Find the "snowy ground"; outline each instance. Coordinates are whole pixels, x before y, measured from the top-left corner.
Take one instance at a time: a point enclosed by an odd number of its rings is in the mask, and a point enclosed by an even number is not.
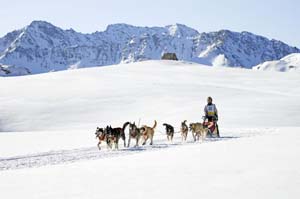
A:
[[[256,71],[228,68],[209,67],[188,63],[165,61],[149,61],[133,64],[76,70],[21,77],[0,78],[0,170],[0,193],[5,198],[138,198],[193,198],[198,196],[206,198],[298,198],[300,194],[299,188],[300,182],[300,114],[300,74]],[[127,121],[138,121],[141,117],[141,124],[153,125],[154,118],[159,122],[155,136],[154,145],[136,148],[122,148],[118,151],[97,151],[94,133],[96,126],[112,125],[120,126]],[[203,143],[192,143],[190,135],[188,143],[181,143],[180,136],[176,134],[174,142],[168,143],[163,132],[162,122],[174,124],[177,132],[181,121],[185,119],[189,122],[200,121],[207,95],[212,95],[219,110],[222,139],[208,139]]]

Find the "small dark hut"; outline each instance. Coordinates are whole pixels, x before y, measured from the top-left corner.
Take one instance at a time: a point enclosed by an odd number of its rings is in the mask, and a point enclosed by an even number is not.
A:
[[[176,53],[164,53],[161,59],[164,60],[174,60],[178,61],[178,59],[176,55]]]

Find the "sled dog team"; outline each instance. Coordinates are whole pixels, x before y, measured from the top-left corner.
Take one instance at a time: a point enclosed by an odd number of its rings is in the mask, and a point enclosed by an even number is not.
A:
[[[122,139],[125,147],[126,147],[126,141],[125,130],[128,125],[129,127],[129,133],[128,138],[127,147],[131,147],[130,146],[131,139],[135,140],[135,147],[139,146],[139,142],[142,142],[142,145],[145,145],[148,140],[150,140],[150,145],[153,145],[153,140],[155,129],[157,126],[157,122],[155,119],[153,127],[145,125],[139,127],[134,123],[128,122],[124,123],[123,127],[112,128],[111,126],[106,126],[105,128],[101,128],[97,127],[95,133],[96,137],[99,141],[97,145],[100,151],[102,146],[100,146],[102,142],[106,142],[107,145],[111,150],[113,147],[118,150],[119,140]],[[209,133],[211,136],[216,133],[211,131],[205,123],[190,123],[189,128],[186,122],[188,121],[184,120],[181,124],[180,133],[181,133],[182,141],[186,141],[189,130],[191,131],[194,141],[200,140],[200,136],[203,141]],[[174,128],[171,124],[163,123],[167,137],[167,140],[172,142],[175,133]],[[218,132],[216,137],[219,137]]]
[[[101,148],[100,146],[101,142],[105,142],[109,148],[113,148],[113,144],[117,150],[118,148],[118,144],[121,137],[124,143],[124,147],[126,147],[126,142],[125,129],[129,124],[129,135],[127,147],[131,146],[130,145],[131,139],[135,139],[135,146],[139,146],[138,145],[141,139],[142,145],[146,144],[147,140],[150,140],[150,145],[153,145],[153,140],[155,129],[157,125],[156,119],[152,127],[145,125],[140,127],[136,126],[135,122],[133,123],[128,122],[124,123],[123,127],[113,128],[110,126],[106,126],[106,128],[101,128],[97,127],[95,134],[99,141],[98,144],[99,151]],[[210,136],[215,135],[219,138],[219,132],[217,123],[218,119],[218,112],[215,104],[212,103],[213,99],[209,96],[207,99],[207,104],[204,108],[204,112],[205,114],[203,123],[190,123],[189,128],[187,125],[185,119],[181,124],[180,133],[181,131],[182,141],[186,141],[189,129],[192,133],[194,141],[196,141],[202,138],[202,142],[206,137],[208,133]],[[172,141],[175,133],[174,128],[172,125],[166,123],[162,123],[165,128],[168,141]],[[204,122],[207,118],[208,122]]]

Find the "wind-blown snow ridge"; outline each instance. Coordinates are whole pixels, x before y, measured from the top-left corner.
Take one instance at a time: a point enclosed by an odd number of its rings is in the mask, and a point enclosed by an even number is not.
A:
[[[295,54],[291,54],[279,60],[272,61],[268,61],[258,65],[252,68],[255,70],[278,71],[282,72],[291,71],[300,71],[300,53],[293,53]]]
[[[145,60],[160,59],[164,52],[175,52],[180,60],[191,61],[208,65],[219,66],[236,66],[249,68],[263,62],[273,60],[277,60],[289,54],[300,52],[297,48],[291,47],[284,43],[279,41],[273,40],[247,32],[238,33],[227,30],[222,30],[217,32],[201,33],[193,29],[181,24],[170,25],[165,27],[140,27],[124,24],[119,24],[109,25],[105,31],[88,34],[84,34],[71,30],[64,30],[47,22],[41,21],[34,21],[29,25],[22,29],[14,31],[0,39],[0,62],[3,66],[0,67],[0,75],[4,76],[9,75],[24,75],[78,68],[82,67],[101,66],[123,63],[127,63]]]

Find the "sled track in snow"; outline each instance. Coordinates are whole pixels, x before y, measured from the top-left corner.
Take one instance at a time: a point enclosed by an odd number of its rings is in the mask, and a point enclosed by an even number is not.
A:
[[[0,158],[0,170],[6,170],[28,168],[39,167],[49,165],[53,165],[69,163],[86,160],[92,160],[105,158],[109,158],[119,156],[129,155],[144,152],[154,151],[161,150],[181,146],[209,143],[209,142],[222,141],[234,139],[240,137],[222,137],[220,138],[208,138],[204,143],[196,142],[190,142],[182,143],[176,139],[175,143],[167,143],[161,140],[156,141],[152,146],[148,145],[144,146],[126,148],[122,148],[118,150],[110,150],[104,149],[99,151],[97,147],[79,148],[80,149],[65,150],[53,151],[42,153],[32,154],[28,155],[11,157],[7,158]],[[121,143],[118,145],[122,145],[122,141]]]
[[[239,134],[235,136],[226,136],[219,138],[208,138],[203,142],[196,142],[190,141],[183,143],[181,142],[181,138],[179,137],[174,138],[174,143],[168,143],[163,139],[155,140],[154,145],[150,146],[151,145],[140,146],[138,147],[122,148],[118,150],[110,150],[104,149],[99,151],[97,147],[91,147],[81,148],[69,150],[65,150],[51,151],[42,153],[23,155],[25,156],[16,156],[5,158],[0,158],[0,171],[27,168],[31,168],[45,166],[50,165],[65,164],[79,161],[101,159],[134,154],[138,153],[154,151],[168,149],[176,147],[194,145],[208,144],[214,142],[227,141],[240,138],[244,138],[256,136],[262,134],[260,130],[248,130],[247,133]],[[268,132],[274,132],[274,129],[265,129],[265,133]],[[120,148],[123,143],[122,140],[119,144]]]

